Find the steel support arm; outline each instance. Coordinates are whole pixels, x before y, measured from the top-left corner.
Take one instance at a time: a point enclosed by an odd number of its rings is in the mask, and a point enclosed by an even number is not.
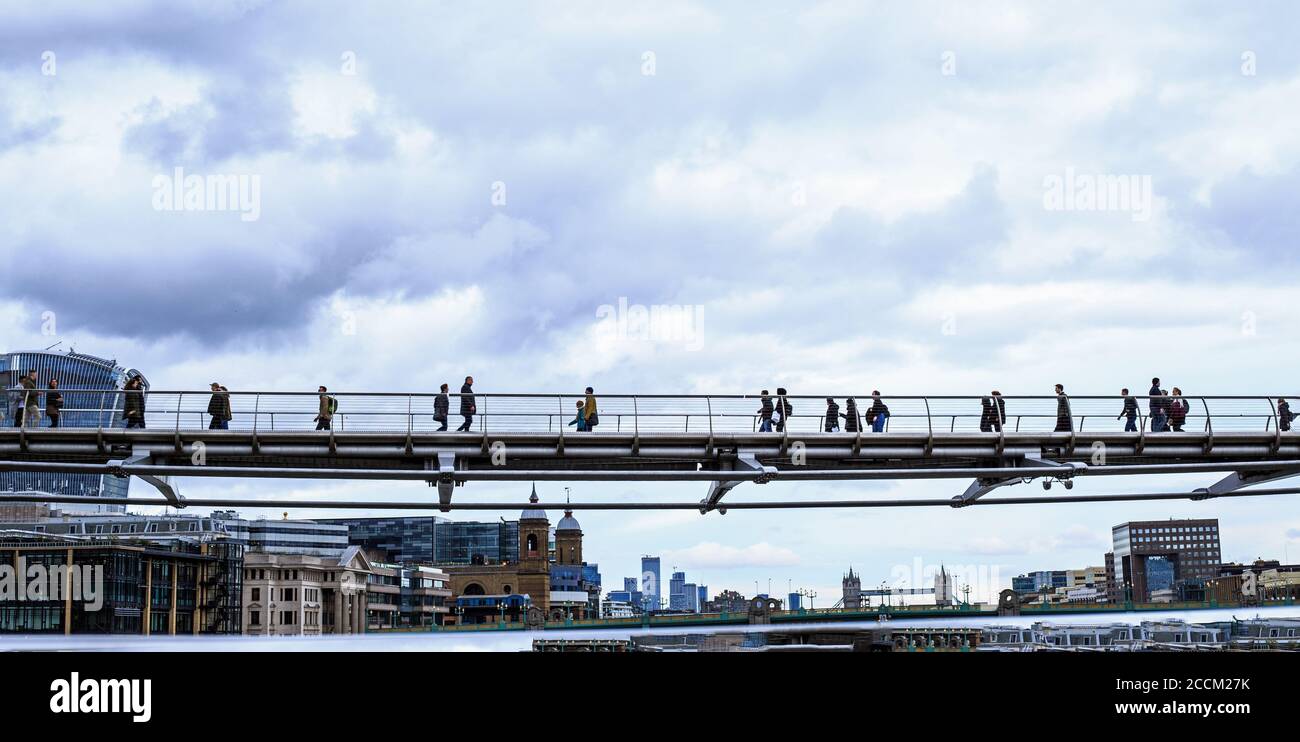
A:
[[[976,478],[962,494],[952,498],[952,507],[963,507],[971,504],[997,488],[1022,482],[1026,477],[1023,476]],[[1074,475],[1086,472],[1088,466],[1080,462],[1061,463],[1026,457],[1018,460],[1023,467],[1044,467],[1061,472],[1047,475],[1068,482]],[[1040,474],[1030,474],[1026,476],[1043,476]]]
[[[760,484],[765,483],[776,477],[778,472],[775,467],[761,464],[754,453],[742,451],[737,453],[734,461],[729,462],[728,471],[742,471],[756,476],[739,479],[723,479],[712,482],[708,494],[701,502],[700,509],[701,514],[705,514],[711,510],[718,509],[720,513],[726,514],[726,507],[718,507],[719,502],[731,489],[745,481],[753,481]]]
[[[1207,499],[1254,485],[1300,475],[1300,467],[1281,467],[1273,469],[1265,469],[1245,471],[1235,471],[1207,487],[1194,490],[1193,500],[1200,500]]]
[[[185,507],[184,498],[179,496],[166,477],[162,477],[144,473],[136,473],[135,476],[157,489],[172,506],[178,508]],[[149,465],[152,456],[148,454],[136,454],[123,459],[112,460],[108,462],[109,471],[114,476],[121,478],[127,478],[133,474],[128,469],[134,465]]]

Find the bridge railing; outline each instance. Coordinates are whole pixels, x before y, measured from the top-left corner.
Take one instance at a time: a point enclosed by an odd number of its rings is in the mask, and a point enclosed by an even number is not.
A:
[[[597,395],[598,421],[594,433],[660,433],[741,434],[758,432],[762,424],[760,395],[612,395]],[[470,433],[560,433],[579,436],[575,423],[584,394],[475,393]],[[425,393],[339,393],[330,393],[338,405],[331,422],[335,432],[426,433],[437,431],[442,422],[434,420],[437,395]],[[888,409],[882,432],[894,434],[930,434],[998,432],[999,422],[983,414],[982,396],[892,396],[881,398]],[[1188,411],[1180,426],[1185,433],[1278,432],[1291,426],[1279,415],[1278,396],[1184,396]],[[315,392],[233,392],[229,392],[231,414],[227,429],[239,431],[309,431],[316,428],[320,402]],[[147,391],[145,421],[148,429],[202,430],[210,428],[210,391]],[[104,429],[124,426],[125,391],[63,389],[64,405],[60,416],[61,426]],[[1065,418],[1058,417],[1058,399],[1053,396],[1002,396],[1006,420],[1000,426],[1007,433],[1041,433],[1054,431]],[[1077,433],[1123,432],[1123,398],[1116,396],[1073,396],[1066,401],[1070,428]],[[827,431],[827,397],[800,395],[786,397],[792,412],[774,431],[802,435]],[[848,396],[836,396],[838,432],[872,434],[870,394],[853,396],[857,409],[856,426],[849,422]],[[1170,399],[1138,396],[1137,427],[1152,433],[1151,405]],[[0,425],[11,427],[24,396],[11,390],[0,416]],[[454,431],[463,424],[460,394],[448,395],[447,430]],[[41,428],[51,424],[43,390],[37,390]]]

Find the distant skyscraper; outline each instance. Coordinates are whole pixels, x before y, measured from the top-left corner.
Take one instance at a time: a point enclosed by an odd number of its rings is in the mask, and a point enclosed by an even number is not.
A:
[[[698,595],[697,599],[698,603],[698,611],[703,611],[705,605],[708,601],[708,590],[706,585],[698,585]]]
[[[37,388],[41,393],[42,425],[48,425],[48,419],[44,417],[44,393],[50,379],[57,379],[61,390],[91,390],[74,392],[64,391],[60,427],[110,427],[121,424],[122,394],[113,394],[123,389],[128,378],[141,374],[137,371],[120,366],[116,361],[73,352],[24,351],[0,354],[0,384],[8,392],[0,410],[0,425],[13,426],[15,406],[22,404],[22,395],[14,392],[22,375],[34,368],[38,373]],[[130,479],[110,475],[42,472],[0,472],[0,492],[34,491],[55,494],[97,497],[127,497]],[[125,512],[125,505],[92,505],[71,504],[62,506],[65,511],[98,512]],[[141,376],[146,391],[149,383]]]
[[[684,593],[686,581],[685,572],[673,572],[670,582],[669,599],[668,606],[669,610],[679,611],[686,610],[687,602]]]
[[[639,591],[638,584],[638,579],[635,577],[625,577],[623,581],[623,590],[630,593]]]
[[[660,587],[661,583],[661,561],[659,557],[643,556],[641,561],[642,575],[642,596],[648,610],[657,610],[659,606],[661,591]]]

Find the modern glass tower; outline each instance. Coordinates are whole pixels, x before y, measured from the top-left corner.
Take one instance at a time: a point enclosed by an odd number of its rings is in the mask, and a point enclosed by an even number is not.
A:
[[[661,561],[659,557],[643,556],[641,561],[642,571],[642,592],[647,611],[660,610],[661,582]]]
[[[121,366],[116,361],[78,353],[47,351],[12,352],[0,354],[0,383],[7,392],[0,414],[0,425],[13,426],[15,409],[24,403],[19,379],[33,368],[38,372],[37,385],[43,425],[49,424],[44,415],[44,391],[51,379],[56,379],[64,398],[60,425],[64,427],[94,427],[120,424],[123,396],[112,392],[121,391],[130,377],[140,375],[147,391],[148,383],[138,371]],[[0,492],[34,491],[47,493],[86,496],[126,497],[130,479],[96,474],[16,472],[0,472]],[[125,505],[79,506],[63,506],[66,511],[125,512]]]

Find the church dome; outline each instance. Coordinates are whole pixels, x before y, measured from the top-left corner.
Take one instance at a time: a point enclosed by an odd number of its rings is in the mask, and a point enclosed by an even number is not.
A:
[[[579,523],[573,516],[571,510],[566,510],[564,516],[559,522],[557,526],[557,532],[566,531],[581,531]]]

